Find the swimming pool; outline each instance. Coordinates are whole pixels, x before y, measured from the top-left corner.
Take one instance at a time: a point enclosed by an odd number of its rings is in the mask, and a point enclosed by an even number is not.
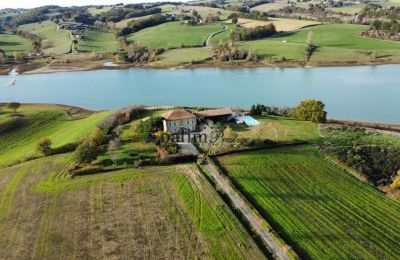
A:
[[[254,126],[258,124],[259,124],[259,122],[250,116],[245,116],[244,122],[249,126]]]

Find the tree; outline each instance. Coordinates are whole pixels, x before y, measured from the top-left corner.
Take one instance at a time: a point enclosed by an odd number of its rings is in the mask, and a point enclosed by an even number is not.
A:
[[[74,154],[74,161],[80,164],[89,164],[97,158],[98,151],[97,147],[95,143],[89,141],[85,141],[77,147]]]
[[[8,58],[6,52],[4,50],[0,49],[0,64],[6,64],[8,60]]]
[[[234,45],[237,40],[238,42],[239,36],[238,32],[234,31],[236,30],[231,30],[229,35],[233,45]]]
[[[318,123],[325,123],[326,121],[327,113],[324,109],[325,105],[323,102],[316,100],[304,100],[306,101],[301,101],[299,105],[293,109],[293,116],[298,119],[302,120],[315,122]]]
[[[52,150],[51,145],[52,143],[50,139],[46,138],[44,138],[36,144],[36,152],[43,155],[43,156],[47,156],[51,155]]]
[[[305,61],[309,61],[316,47],[314,45],[314,33],[311,31],[310,31],[307,36],[305,52]]]
[[[78,41],[79,40],[75,39],[72,41],[73,45],[73,52],[77,52],[77,51],[78,47],[77,49]]]
[[[32,50],[34,54],[35,54],[39,53],[41,46],[41,42],[39,41],[34,40],[33,42],[32,40]]]
[[[225,128],[223,134],[224,132],[224,139],[225,139],[231,142],[234,142],[238,136],[239,135],[235,132],[234,132],[232,128],[228,126],[229,127]]]
[[[20,103],[16,102],[12,102],[7,104],[7,108],[8,108],[14,111],[14,113],[16,113],[18,108],[20,108],[21,104],[20,106]]]
[[[104,140],[104,134],[102,130],[100,128],[96,127],[95,131],[94,129],[91,135],[91,141],[98,146],[102,144]]]
[[[237,16],[233,16],[232,19],[232,24],[235,24],[236,25],[238,21],[238,17]]]
[[[256,115],[257,114],[256,107],[255,105],[252,105],[249,112],[251,116],[252,115]]]

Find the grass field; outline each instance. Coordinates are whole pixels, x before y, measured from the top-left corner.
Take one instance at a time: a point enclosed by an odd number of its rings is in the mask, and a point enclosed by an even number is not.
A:
[[[44,138],[48,138],[53,142],[53,147],[57,147],[82,139],[94,129],[96,124],[112,112],[103,112],[92,114],[84,114],[76,119],[68,116],[63,108],[55,106],[23,105],[18,111],[23,117],[10,117],[10,111],[3,109],[0,114],[0,165],[9,164],[26,157],[35,155],[35,146],[37,142]]]
[[[43,52],[47,54],[61,54],[68,53],[70,50],[72,42],[69,33],[65,30],[57,30],[56,24],[48,20],[40,23],[35,23],[19,26],[19,29],[25,31],[39,35],[43,38],[42,47]]]
[[[191,14],[191,11],[195,10],[203,17],[205,17],[210,14],[219,16],[221,20],[224,20],[233,12],[219,8],[215,8],[203,6],[187,5],[180,5],[182,6],[177,6],[179,7],[179,11],[178,13],[182,12],[189,15]]]
[[[371,60],[371,51],[376,51],[378,60],[387,60],[396,61],[400,60],[400,43],[379,40],[358,36],[366,27],[362,25],[338,24],[331,24],[329,25],[321,25],[309,28],[293,34],[286,36],[237,43],[238,46],[244,50],[255,49],[262,58],[271,57],[279,59],[283,57],[289,60],[301,61],[304,57],[304,50],[308,32],[312,31],[314,34],[314,44],[318,47],[311,58],[311,62],[365,62]],[[212,41],[213,47],[221,40],[226,42],[230,40],[226,33],[214,37]]]
[[[16,35],[6,32],[0,32],[0,49],[4,50],[7,54],[7,55],[11,55],[15,52],[19,52],[26,53],[30,52],[32,49],[32,45],[31,41],[27,39],[20,36]]]
[[[225,257],[237,259],[263,259],[263,256],[229,210],[202,176],[193,172],[197,169],[192,165],[153,167],[138,169],[129,169],[68,179],[63,176],[64,167],[68,162],[69,155],[61,155],[50,158],[40,159],[13,167],[0,170],[0,258],[9,259],[33,258],[38,259],[56,259],[60,257],[71,259],[162,259],[221,259]]]
[[[78,39],[78,51],[91,52],[107,52],[114,51],[118,50],[119,46],[118,42],[115,39],[114,35],[110,32],[104,29],[98,28],[91,28],[84,31],[83,35],[83,39]]]
[[[152,49],[159,48],[177,48],[183,45],[188,46],[202,46],[207,37],[212,33],[220,30],[221,26],[218,24],[191,26],[184,25],[179,22],[169,22],[160,25],[144,29],[127,37],[127,41],[134,41],[143,46],[148,47]]]
[[[263,26],[272,23],[275,25],[277,31],[294,31],[308,26],[320,24],[319,22],[303,20],[288,19],[280,18],[272,18],[271,17],[269,21],[264,21],[248,19],[239,18],[237,24],[241,25],[242,27],[249,28],[253,28],[259,26]]]
[[[304,121],[300,121],[289,118],[280,117],[272,116],[257,116],[253,117],[260,123],[259,125],[248,127],[239,126],[238,124],[231,124],[232,129],[236,131],[241,137],[263,139],[276,140],[280,142],[307,141],[318,141],[320,138],[318,132],[318,125],[314,123]],[[277,135],[275,135],[275,129]]]
[[[356,179],[331,162],[325,159],[311,147],[292,147],[237,154],[218,158],[222,165],[248,198],[258,207],[277,232],[281,234],[293,248],[305,258],[318,259],[328,259],[332,258],[341,259],[397,259],[400,245],[400,236],[394,227],[400,226],[400,204],[389,198],[373,187]]]
[[[158,60],[153,64],[160,66],[178,66],[182,65],[189,64],[193,61],[200,61],[211,57],[213,53],[212,50],[205,48],[185,48],[181,49],[175,49],[169,50],[158,56]]]

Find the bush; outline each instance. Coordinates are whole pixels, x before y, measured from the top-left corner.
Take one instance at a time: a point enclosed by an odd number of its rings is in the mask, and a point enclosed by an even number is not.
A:
[[[74,158],[75,162],[79,164],[89,164],[97,158],[98,150],[97,146],[93,142],[85,141],[77,147],[75,151]]]
[[[35,147],[36,152],[44,156],[48,156],[52,154],[52,150],[51,145],[52,143],[50,139],[46,138],[41,140],[36,144],[36,149]]]
[[[55,148],[53,148],[51,153],[52,155],[66,153],[70,152],[75,151],[75,150],[79,144],[77,143],[69,143],[62,146]]]

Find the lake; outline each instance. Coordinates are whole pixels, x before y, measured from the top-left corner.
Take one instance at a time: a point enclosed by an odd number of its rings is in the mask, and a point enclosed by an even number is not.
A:
[[[279,106],[294,106],[301,100],[314,98],[321,100],[325,103],[329,118],[358,120],[391,123],[400,123],[400,65],[384,65],[378,66],[337,67],[313,68],[267,68],[237,69],[203,68],[188,70],[162,70],[139,68],[124,70],[101,70],[97,71],[8,76],[0,76],[0,102],[8,102],[12,101],[36,103],[55,103],[72,105],[93,109],[106,109],[117,108],[136,103],[148,105],[210,106],[215,107],[224,106],[248,108],[255,103]],[[17,79],[15,86],[9,86],[13,79]]]

